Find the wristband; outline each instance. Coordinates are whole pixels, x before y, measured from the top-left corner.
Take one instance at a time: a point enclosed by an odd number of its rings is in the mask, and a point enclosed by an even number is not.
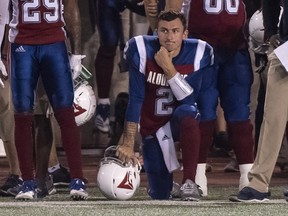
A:
[[[178,101],[183,99],[189,95],[193,93],[193,89],[188,83],[180,74],[178,71],[175,76],[168,80],[167,81],[174,95]]]

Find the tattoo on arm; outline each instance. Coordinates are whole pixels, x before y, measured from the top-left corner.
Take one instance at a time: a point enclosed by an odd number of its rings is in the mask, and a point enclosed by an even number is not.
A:
[[[125,145],[131,147],[133,146],[134,147],[135,138],[138,126],[138,123],[134,122],[125,122],[123,136],[123,143],[122,141],[121,145]]]

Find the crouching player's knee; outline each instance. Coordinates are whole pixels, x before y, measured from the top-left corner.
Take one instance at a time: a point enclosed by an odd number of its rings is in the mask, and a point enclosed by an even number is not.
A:
[[[179,124],[183,118],[186,117],[191,117],[197,120],[198,121],[200,121],[200,114],[196,104],[194,105],[187,104],[183,104],[179,106],[178,106],[175,110],[173,114],[172,120],[177,121],[178,121]]]

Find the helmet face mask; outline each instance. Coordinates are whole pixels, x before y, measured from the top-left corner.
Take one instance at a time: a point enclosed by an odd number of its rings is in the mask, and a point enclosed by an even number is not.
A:
[[[75,117],[75,119],[77,126],[83,125],[84,124],[90,120],[93,116],[95,112],[96,108],[96,97],[92,88],[89,84],[87,80],[91,78],[92,74],[82,65],[82,70],[80,74],[74,81],[74,98],[73,105]]]
[[[140,174],[141,166],[139,162],[135,167],[131,163],[125,164],[120,160],[114,156],[105,156],[108,154],[108,150],[116,151],[116,147],[113,146],[106,149],[104,156],[100,162],[100,166],[97,175],[97,184],[101,192],[107,199],[118,200],[127,200],[133,197],[137,189],[140,185]]]
[[[93,116],[95,112],[96,108],[96,98],[94,92],[92,88],[88,83],[89,82],[85,81],[83,82],[77,86],[74,92],[74,98],[73,105],[74,109],[75,119],[77,126],[83,125],[84,124],[90,120]]]

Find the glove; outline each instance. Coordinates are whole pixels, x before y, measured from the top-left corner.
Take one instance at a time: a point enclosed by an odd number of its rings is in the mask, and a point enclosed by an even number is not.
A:
[[[261,54],[265,55],[264,54],[266,55],[268,53],[269,47],[270,46],[269,43],[264,43],[252,49],[255,53],[259,54],[263,55]]]
[[[272,35],[269,39],[270,44],[274,49],[278,47],[281,43],[281,40],[279,34],[274,34],[276,35]]]
[[[70,59],[70,65],[72,73],[72,77],[74,81],[79,75],[80,75],[82,68],[81,60],[85,58],[87,56],[85,55],[77,55],[71,54]]]
[[[4,84],[2,78],[6,79],[8,75],[6,69],[6,68],[4,64],[0,58],[0,84],[2,88],[4,88]]]
[[[266,54],[263,54],[255,53],[255,65],[257,68],[255,72],[258,73],[259,73],[263,72],[267,64],[268,60],[268,58]]]

